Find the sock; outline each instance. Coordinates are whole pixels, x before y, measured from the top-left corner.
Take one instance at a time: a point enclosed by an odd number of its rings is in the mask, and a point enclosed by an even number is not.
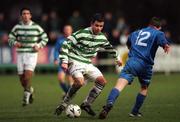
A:
[[[100,94],[102,90],[104,87],[104,85],[102,85],[96,82],[94,87],[90,90],[89,94],[85,100],[84,101],[85,104],[90,105],[91,105]]]
[[[23,98],[27,105],[28,103],[29,105],[29,100],[31,93],[28,91],[24,91],[24,98]]]
[[[64,104],[68,104],[69,102],[75,94],[81,87],[80,85],[73,84],[72,86],[68,91],[63,101]]]
[[[30,90],[31,95],[34,91],[34,89],[31,85]]]
[[[110,93],[107,100],[107,104],[109,104],[113,105],[120,93],[120,91],[118,89],[114,88],[113,88]]]
[[[69,88],[67,86],[65,82],[61,82],[60,85],[60,86],[65,93],[67,93]]]
[[[138,113],[140,108],[141,107],[143,103],[145,98],[147,97],[141,94],[139,92],[136,98],[136,102],[132,110],[132,113]]]

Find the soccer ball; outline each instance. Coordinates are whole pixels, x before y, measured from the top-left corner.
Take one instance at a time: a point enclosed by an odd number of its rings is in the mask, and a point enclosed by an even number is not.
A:
[[[67,116],[71,118],[76,118],[80,116],[81,114],[81,110],[79,106],[75,104],[76,105],[71,104],[67,106],[66,111],[65,111]]]

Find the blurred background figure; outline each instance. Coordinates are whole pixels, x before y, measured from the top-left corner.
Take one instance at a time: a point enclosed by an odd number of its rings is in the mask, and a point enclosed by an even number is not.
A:
[[[25,106],[33,102],[34,97],[34,89],[32,86],[31,79],[37,63],[38,51],[42,48],[47,44],[48,40],[47,36],[43,29],[37,24],[31,20],[32,18],[31,10],[28,8],[22,8],[20,11],[20,13],[21,19],[19,23],[14,26],[9,35],[9,45],[13,47],[16,47],[17,55],[17,69],[19,77],[19,79],[24,90],[23,100],[22,105]]]
[[[76,31],[83,28],[85,24],[83,17],[81,16],[79,11],[78,10],[74,10],[76,11],[73,11],[72,16],[71,15],[68,21],[70,25],[71,24],[74,31]]]
[[[57,13],[55,10],[51,10],[53,11],[50,11],[49,16],[49,25],[50,31],[54,32],[58,32],[60,27],[62,26],[62,22]]]
[[[105,12],[104,17],[105,21],[103,22],[105,22],[103,30],[106,34],[107,38],[108,38],[113,34],[111,33],[114,26],[113,17],[112,13],[108,11],[109,12]]]
[[[49,30],[49,17],[47,13],[43,13],[41,16],[40,24],[41,26],[45,31],[46,32],[50,31]]]
[[[73,83],[73,79],[72,78],[68,72],[64,72],[64,71],[61,66],[61,61],[59,59],[59,55],[61,55],[61,48],[64,41],[66,41],[66,38],[71,35],[73,31],[72,26],[67,24],[67,25],[64,26],[63,31],[63,35],[58,38],[55,45],[54,56],[54,64],[57,65],[58,65],[58,79],[60,88],[62,89],[65,94],[66,94],[68,90],[72,84]],[[64,81],[66,80],[65,77],[66,75],[67,77],[68,82]]]

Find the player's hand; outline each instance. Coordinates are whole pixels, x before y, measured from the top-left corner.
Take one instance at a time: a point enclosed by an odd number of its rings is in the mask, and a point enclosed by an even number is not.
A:
[[[116,60],[116,64],[119,66],[122,66],[122,60]]]
[[[62,69],[66,72],[68,68],[68,64],[66,63],[62,63],[61,65]]]
[[[14,46],[18,48],[19,48],[23,45],[19,42],[16,42]]]
[[[60,65],[59,64],[58,60],[54,60],[54,64],[56,65]]]
[[[36,51],[39,51],[40,49],[38,45],[34,45],[33,49]]]
[[[164,52],[168,54],[170,51],[170,45],[166,44],[163,49],[164,49]]]

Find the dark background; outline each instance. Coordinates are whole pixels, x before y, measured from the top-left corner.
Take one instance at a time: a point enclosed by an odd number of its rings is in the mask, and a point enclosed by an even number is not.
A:
[[[65,23],[67,19],[71,16],[74,10],[78,10],[85,21],[85,25],[88,26],[89,24],[90,18],[95,12],[99,12],[103,13],[108,12],[112,12],[114,19],[115,20],[117,16],[123,16],[130,27],[130,31],[134,31],[132,30],[143,27],[147,25],[148,21],[152,16],[156,16],[165,19],[167,22],[166,29],[168,29],[171,33],[173,42],[177,44],[180,44],[180,33],[179,35],[180,27],[180,8],[178,2],[179,1],[167,0],[45,0],[47,1],[41,0],[5,0],[0,5],[0,12],[5,14],[5,20],[6,18],[5,24],[8,25],[7,29],[9,30],[16,22],[12,22],[12,16],[18,17],[17,13],[21,7],[26,6],[32,8],[33,18],[33,19],[38,21],[42,13],[47,13],[51,11],[51,10],[55,10],[63,21],[63,25]]]

